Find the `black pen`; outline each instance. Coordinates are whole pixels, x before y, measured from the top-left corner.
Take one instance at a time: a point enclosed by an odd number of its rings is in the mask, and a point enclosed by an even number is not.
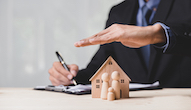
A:
[[[68,71],[69,71],[69,69],[63,59],[61,55],[57,50],[56,53],[56,54],[60,62],[64,68]],[[74,78],[74,76],[72,80],[75,86],[76,84],[77,86],[77,83]]]

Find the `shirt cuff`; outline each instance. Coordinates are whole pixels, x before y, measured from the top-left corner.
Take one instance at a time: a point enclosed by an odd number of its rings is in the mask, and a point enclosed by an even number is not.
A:
[[[176,38],[174,36],[173,38],[173,33],[170,28],[171,27],[169,27],[162,23],[158,22],[153,25],[157,24],[160,24],[164,30],[165,31],[166,39],[166,44],[165,44],[162,46],[154,45],[156,48],[163,49],[163,53],[165,53],[167,49],[171,47],[170,42],[170,40],[174,42],[175,40],[176,42]]]

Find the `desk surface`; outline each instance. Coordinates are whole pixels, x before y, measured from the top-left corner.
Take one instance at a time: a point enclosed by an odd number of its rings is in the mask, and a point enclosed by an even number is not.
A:
[[[91,95],[72,95],[63,93],[46,91],[42,91],[34,90],[30,88],[0,88],[0,110],[72,110],[107,110],[137,110],[135,109],[141,110],[145,109],[146,110],[157,110],[155,109],[162,110],[191,110],[191,89],[168,89],[154,90],[132,91],[130,93],[130,98],[126,99],[121,99],[113,101],[101,100],[103,99],[97,98],[91,98]]]

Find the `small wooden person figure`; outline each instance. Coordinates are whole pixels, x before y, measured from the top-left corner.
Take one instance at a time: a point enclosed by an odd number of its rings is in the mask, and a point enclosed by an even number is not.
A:
[[[111,76],[113,80],[112,81],[112,88],[114,89],[115,97],[116,99],[120,99],[120,82],[119,84],[120,75],[118,71],[114,71],[114,73],[113,71]]]
[[[109,85],[109,78],[110,80],[109,75],[108,73],[103,73],[102,76],[102,80],[103,80],[101,92],[101,97],[103,100],[107,100],[107,97]]]
[[[107,99],[108,101],[112,101],[116,99],[115,98],[114,90],[111,86],[108,90],[108,94]]]

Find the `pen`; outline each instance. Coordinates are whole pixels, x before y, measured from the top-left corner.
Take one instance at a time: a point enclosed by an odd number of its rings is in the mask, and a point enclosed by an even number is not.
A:
[[[69,69],[64,61],[62,56],[61,55],[57,50],[56,53],[56,54],[60,62],[64,68],[68,71],[69,71]],[[72,80],[75,86],[76,84],[77,86],[77,83],[74,78],[74,76]]]

